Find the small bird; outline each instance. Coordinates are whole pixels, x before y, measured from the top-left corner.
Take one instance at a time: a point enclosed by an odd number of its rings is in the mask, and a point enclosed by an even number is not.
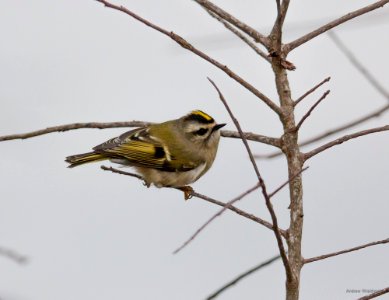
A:
[[[209,170],[213,163],[216,155],[220,138],[220,129],[227,124],[217,124],[212,117],[200,110],[195,110],[180,118],[132,130],[95,147],[92,152],[70,156],[66,158],[70,168],[86,163],[106,160],[126,166],[134,167],[143,178],[148,187],[152,184],[158,187],[171,187],[178,188],[184,191],[186,200],[193,190],[189,185],[197,180]]]

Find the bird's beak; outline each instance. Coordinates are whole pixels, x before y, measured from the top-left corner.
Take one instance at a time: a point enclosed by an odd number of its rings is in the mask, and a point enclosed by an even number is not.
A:
[[[224,122],[223,124],[219,124],[215,125],[212,129],[212,132],[216,131],[217,130],[218,130],[226,125]]]

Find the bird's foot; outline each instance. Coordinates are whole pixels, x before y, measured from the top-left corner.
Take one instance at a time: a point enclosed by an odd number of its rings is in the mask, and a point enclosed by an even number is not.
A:
[[[191,186],[182,186],[184,187],[180,187],[176,188],[184,192],[184,199],[187,200],[193,197],[194,190],[193,189]]]

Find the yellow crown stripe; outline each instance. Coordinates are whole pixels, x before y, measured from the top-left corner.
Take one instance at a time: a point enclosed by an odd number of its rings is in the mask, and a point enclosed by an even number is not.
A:
[[[214,120],[213,119],[213,118],[207,114],[199,110],[196,110],[192,112],[193,115],[197,115],[203,118],[208,121]]]

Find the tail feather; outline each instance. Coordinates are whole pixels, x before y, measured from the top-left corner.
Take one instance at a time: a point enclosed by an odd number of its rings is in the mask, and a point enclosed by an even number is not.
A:
[[[69,156],[64,160],[71,165],[68,166],[68,168],[72,168],[86,163],[94,162],[108,159],[102,154],[97,153],[93,152],[91,152],[87,153]]]

